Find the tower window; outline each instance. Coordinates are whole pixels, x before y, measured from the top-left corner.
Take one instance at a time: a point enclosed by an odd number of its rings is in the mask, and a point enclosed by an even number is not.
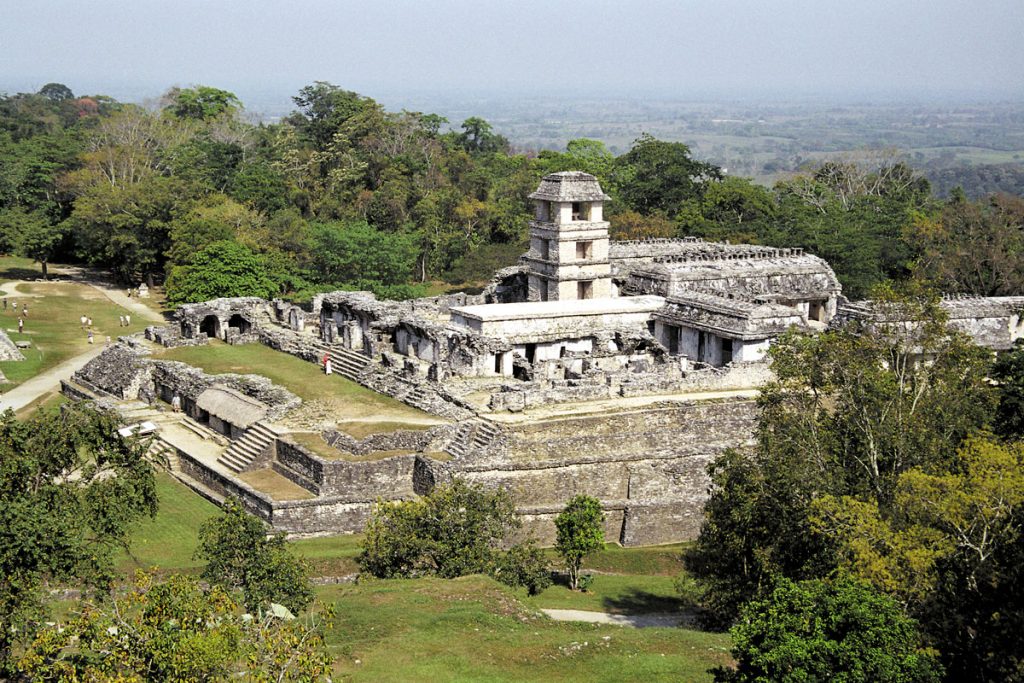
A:
[[[572,221],[587,221],[590,217],[590,202],[572,202]]]
[[[588,260],[593,258],[593,241],[581,241],[576,243],[576,258],[579,260]]]
[[[593,281],[578,281],[578,299],[581,300],[593,298]]]

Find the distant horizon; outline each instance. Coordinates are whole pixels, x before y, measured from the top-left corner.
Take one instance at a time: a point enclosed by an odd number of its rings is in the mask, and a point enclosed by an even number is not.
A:
[[[235,92],[254,112],[268,105],[280,110],[302,86],[322,79],[389,105],[414,100],[502,101],[536,97],[545,99],[768,103],[797,100],[828,104],[950,104],[1024,101],[1024,1],[992,0],[968,5],[959,0],[932,0],[928,2],[781,0],[761,4],[742,0],[524,0],[509,2],[382,0],[176,0],[175,4],[148,0],[38,0],[8,3],[0,29],[5,58],[0,64],[0,91],[31,91],[48,82],[63,82],[77,93],[106,94],[127,102],[156,97],[173,85],[203,84]]]
[[[405,88],[383,87],[365,89],[322,78],[314,78],[293,87],[284,84],[255,86],[242,83],[236,85],[203,81],[170,82],[164,85],[141,82],[130,83],[98,80],[80,84],[71,79],[51,78],[0,79],[0,94],[34,93],[47,83],[63,83],[78,96],[108,96],[125,103],[143,104],[155,101],[173,87],[211,86],[231,92],[238,96],[247,111],[258,115],[261,107],[294,108],[292,98],[303,87],[321,79],[380,102],[390,109],[410,101],[433,101],[438,103],[471,105],[474,100],[496,104],[507,102],[539,100],[551,103],[561,100],[570,103],[594,101],[638,103],[647,101],[662,104],[764,106],[772,105],[878,106],[1024,104],[1024,92],[971,90],[964,88],[905,90],[821,90],[807,89],[779,90],[693,89],[687,92],[657,91],[645,92],[641,89],[609,89],[600,93],[580,90],[476,88]]]

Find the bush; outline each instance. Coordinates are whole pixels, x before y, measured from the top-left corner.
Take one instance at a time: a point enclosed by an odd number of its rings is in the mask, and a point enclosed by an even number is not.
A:
[[[507,552],[499,554],[494,563],[491,574],[498,580],[507,585],[526,588],[530,596],[541,592],[551,585],[552,581],[551,574],[547,559],[541,550],[535,546],[532,540],[528,542],[512,546]]]
[[[868,681],[879,683],[923,683],[941,680],[941,668],[933,655],[920,649],[921,639],[914,621],[903,614],[894,600],[862,583],[842,578],[833,582],[817,581],[794,582],[781,578],[767,597],[749,602],[742,610],[739,622],[731,630],[736,669],[715,669],[715,680],[720,683],[835,681],[841,683]]]
[[[379,578],[411,577],[433,575],[450,578],[472,574],[490,574],[508,585],[524,586],[533,593],[542,590],[550,580],[543,555],[530,543],[514,546],[507,552],[500,552],[499,545],[520,525],[509,494],[503,489],[489,490],[457,480],[451,484],[439,486],[418,501],[378,502],[366,528],[366,535],[358,560],[361,570]]]

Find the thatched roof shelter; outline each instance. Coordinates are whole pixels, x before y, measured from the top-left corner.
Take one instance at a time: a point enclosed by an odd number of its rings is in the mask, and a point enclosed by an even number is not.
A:
[[[244,429],[266,416],[269,406],[260,401],[223,386],[212,386],[201,393],[198,397],[196,403],[199,408],[229,424]]]

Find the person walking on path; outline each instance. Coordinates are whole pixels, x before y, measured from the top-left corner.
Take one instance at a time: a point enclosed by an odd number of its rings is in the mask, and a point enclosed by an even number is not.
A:
[[[84,330],[86,326],[87,318],[84,314],[80,317],[80,328]]]
[[[20,317],[19,316],[18,325],[18,330],[19,334],[23,333],[24,323],[24,319]]]
[[[88,332],[88,343],[90,344],[94,344],[94,334],[91,328]]]
[[[124,318],[125,320],[125,327],[130,326],[131,322],[131,318],[130,314],[125,314]]]
[[[125,319],[124,315],[119,315],[119,327],[124,327],[125,325]]]
[[[28,311],[27,304],[25,305],[23,305],[23,313],[22,311],[23,317],[28,317]]]
[[[93,324],[91,317],[87,317],[86,319],[86,323],[87,327],[91,329]]]

